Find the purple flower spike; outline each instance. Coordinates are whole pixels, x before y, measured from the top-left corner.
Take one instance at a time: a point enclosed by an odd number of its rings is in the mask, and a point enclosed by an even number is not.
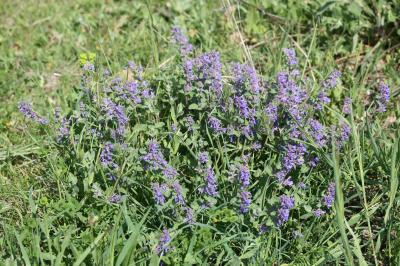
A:
[[[244,190],[240,192],[240,198],[241,200],[240,209],[242,213],[246,213],[250,210],[249,209],[251,202],[251,193],[247,191]]]
[[[193,209],[189,207],[185,207],[186,216],[185,218],[185,222],[189,224],[193,224],[195,221]]]
[[[185,205],[184,196],[183,198],[182,189],[180,183],[178,181],[174,181],[174,183],[172,185],[173,189],[175,193],[175,197],[174,199],[175,203],[180,205],[183,206]]]
[[[249,118],[251,113],[249,108],[247,102],[246,98],[242,95],[243,96],[235,96],[234,98],[235,106],[239,109],[239,113],[244,119],[248,119]]]
[[[122,197],[121,195],[117,194],[114,193],[109,199],[109,202],[112,203],[117,203],[121,201]]]
[[[198,73],[197,79],[202,82],[203,87],[206,83],[210,85],[210,87],[218,98],[221,96],[223,87],[222,80],[222,66],[219,53],[214,51],[214,52],[205,53],[201,55],[194,59],[194,64]]]
[[[65,118],[63,118],[61,122],[60,128],[59,129],[59,133],[57,137],[57,142],[59,143],[63,140],[68,138],[70,130],[69,122],[70,121]]]
[[[347,97],[345,97],[343,105],[343,109],[342,110],[343,114],[350,114],[351,110],[352,101],[351,98]]]
[[[335,87],[336,87],[338,79],[341,77],[341,72],[337,70],[334,70],[329,76],[323,83],[324,90],[325,89],[331,89]]]
[[[166,229],[164,229],[160,237],[159,242],[156,248],[156,252],[158,255],[162,255],[170,250],[169,243],[171,241],[171,237],[168,230]]]
[[[170,165],[169,165],[167,161],[165,160],[163,155],[159,149],[159,147],[156,141],[152,140],[149,142],[148,149],[148,153],[140,158],[142,161],[146,162],[149,167],[148,169],[151,170],[156,171],[161,170],[164,176],[168,178],[168,179],[172,179],[178,175],[177,170]]]
[[[331,208],[334,202],[335,198],[335,183],[331,182],[330,184],[329,182],[328,190],[326,194],[323,198],[323,203],[327,208]]]
[[[260,90],[260,84],[259,80],[257,76],[257,74],[254,68],[247,65],[246,64],[245,69],[246,71],[248,76],[251,89],[254,95],[255,94],[259,94]]]
[[[254,68],[248,65],[244,64],[237,63],[233,63],[231,67],[232,74],[234,78],[234,83],[236,92],[245,92],[245,85],[247,81],[250,86],[251,92],[255,95],[259,94],[261,89],[260,85],[260,81]]]
[[[310,132],[309,132],[313,139],[316,144],[320,147],[321,147],[325,146],[326,142],[327,142],[325,129],[321,123],[317,120],[315,119],[311,119],[309,122],[310,128]]]
[[[261,234],[263,234],[267,232],[268,231],[268,227],[264,224],[261,224],[259,228],[260,235]]]
[[[38,123],[43,125],[47,125],[48,124],[48,120],[39,116],[35,111],[33,111],[32,107],[29,103],[23,102],[19,102],[18,105],[19,110],[25,117],[34,121]]]
[[[166,165],[168,164],[160,150],[157,142],[153,140],[151,140],[148,145],[148,153],[145,155],[141,157],[141,160],[145,162],[150,166],[150,170],[155,170],[153,171],[159,170],[163,170]]]
[[[279,227],[285,223],[287,220],[288,222],[290,210],[294,207],[294,198],[286,195],[282,195],[281,197],[280,195],[280,208],[278,209],[277,222],[276,222],[278,227]]]
[[[304,144],[300,143],[301,144],[288,144],[286,147],[286,153],[284,158],[283,159],[284,172],[287,173],[298,166],[301,166],[305,161],[304,157],[307,151],[307,150]]]
[[[340,133],[339,137],[337,141],[338,142],[337,144],[339,148],[344,146],[343,145],[349,140],[350,137],[351,129],[349,125],[346,122],[342,121],[341,120],[340,127]]]
[[[104,147],[100,155],[100,158],[101,164],[105,167],[117,168],[118,166],[117,164],[113,162],[113,154],[114,146],[112,143],[108,142],[106,143],[105,143]]]
[[[167,164],[162,171],[164,176],[168,178],[168,179],[172,179],[176,177],[178,174],[176,170],[176,169],[171,166]]]
[[[207,164],[209,160],[208,157],[208,153],[206,152],[200,152],[199,155],[199,162],[202,164]]]
[[[389,102],[390,96],[390,89],[388,85],[382,82],[381,82],[379,86],[379,90],[380,94],[378,97],[378,107],[377,111],[380,112],[385,112],[386,110],[387,103]]]
[[[295,52],[295,50],[291,48],[284,48],[283,51],[286,56],[288,65],[290,66],[294,66],[297,65],[297,60]]]
[[[211,116],[208,119],[208,123],[210,127],[214,132],[219,133],[224,133],[226,132],[226,128],[224,128],[221,126],[221,122],[218,118]]]
[[[102,109],[106,114],[108,119],[116,121],[118,125],[117,130],[116,130],[119,136],[121,136],[124,134],[125,128],[129,120],[125,114],[123,106],[115,104],[114,102],[107,98],[103,99],[103,104]]]
[[[280,206],[283,208],[290,209],[294,207],[294,198],[286,195],[282,195],[281,197],[280,195]]]
[[[89,62],[86,62],[83,66],[83,68],[82,66],[83,71],[95,71],[95,68],[93,64]]]
[[[193,126],[195,123],[195,122],[192,116],[190,116],[190,115],[186,117],[186,127],[187,127],[189,131],[193,131]]]
[[[248,165],[241,165],[239,169],[239,180],[241,188],[242,189],[243,189],[247,188],[250,184],[250,172],[247,166]]]
[[[272,124],[276,122],[278,117],[278,110],[276,105],[271,103],[265,108],[264,113],[268,116],[269,120]]]
[[[165,204],[165,198],[164,193],[165,193],[167,188],[166,188],[165,184],[160,185],[159,183],[153,183],[152,185],[153,195],[154,199],[158,205],[162,205]]]
[[[204,186],[203,190],[207,195],[211,196],[215,196],[218,194],[217,189],[217,181],[214,174],[213,170],[210,166],[206,171],[205,176],[205,181],[206,185]]]
[[[175,27],[172,28],[172,41],[179,46],[181,55],[182,57],[186,57],[193,49],[193,46],[189,43],[189,39],[185,36],[180,28],[175,26]]]
[[[313,212],[314,216],[315,216],[319,218],[323,215],[325,214],[325,210],[324,212],[323,210],[319,208],[320,209],[318,209],[314,211]]]
[[[251,146],[252,150],[255,151],[259,151],[262,147],[261,143],[259,142],[254,142]]]

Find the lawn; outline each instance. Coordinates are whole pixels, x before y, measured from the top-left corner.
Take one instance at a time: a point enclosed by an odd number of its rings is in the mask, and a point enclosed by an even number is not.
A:
[[[400,173],[399,97],[400,91],[400,1],[277,1],[273,0],[167,1],[80,0],[66,1],[3,0],[0,6],[0,167],[0,265],[398,265],[400,261],[400,196],[398,192]]]

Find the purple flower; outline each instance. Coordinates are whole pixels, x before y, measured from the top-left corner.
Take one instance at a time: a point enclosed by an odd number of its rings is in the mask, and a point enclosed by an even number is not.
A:
[[[133,61],[128,61],[127,63],[126,70],[130,70],[132,71],[135,78],[135,79],[140,80],[142,80],[143,67],[139,64],[137,64]]]
[[[220,97],[222,93],[222,65],[220,61],[220,56],[218,52],[208,52],[210,53],[205,53],[201,55],[194,59],[194,63],[198,72],[198,80],[203,82],[203,87],[207,80],[210,82],[210,86],[215,93],[217,97]]]
[[[277,112],[278,110],[276,105],[271,103],[265,108],[264,113],[268,116],[269,120],[272,124],[276,122],[278,117],[278,113]]]
[[[325,129],[321,123],[317,120],[315,119],[311,119],[309,122],[310,128],[310,132],[309,132],[313,139],[316,144],[320,147],[321,147],[325,146],[326,142],[327,142]]]
[[[184,196],[183,198],[182,190],[181,186],[177,180],[175,180],[172,185],[173,189],[175,193],[175,197],[174,200],[176,204],[179,204],[183,206],[185,205]]]
[[[121,201],[122,197],[121,195],[117,194],[114,193],[109,199],[109,202],[112,203],[117,203]]]
[[[244,64],[237,63],[233,63],[231,67],[232,74],[234,78],[233,81],[237,92],[246,92],[245,87],[246,81],[248,81],[252,93],[255,94],[259,94],[260,90],[260,82],[257,76],[257,74],[254,68],[248,65]]]
[[[103,73],[103,77],[105,77],[105,78],[109,76],[110,76],[110,72],[109,69],[104,69]]]
[[[116,179],[116,176],[110,173],[107,174],[109,180],[112,181],[116,181],[117,177]]]
[[[268,231],[268,227],[264,224],[261,224],[259,228],[260,234],[263,234],[267,232]]]
[[[142,90],[141,95],[144,99],[148,99],[153,97],[153,94],[151,90],[147,88],[146,88]]]
[[[64,118],[63,118],[61,122],[60,128],[59,129],[59,133],[57,137],[57,142],[59,143],[63,140],[68,138],[70,130],[69,121],[71,120]]]
[[[205,183],[206,183],[203,189],[203,192],[210,196],[215,196],[218,194],[217,189],[217,181],[212,168],[210,167],[206,170],[205,175]]]
[[[247,166],[248,165],[241,165],[239,168],[239,177],[238,175],[240,185],[242,190],[246,188],[250,185],[250,172]]]
[[[186,84],[185,82],[185,92],[189,92],[191,89],[191,83],[196,80],[196,75],[195,77],[194,71],[193,60],[187,59],[185,59],[183,63],[183,67]]]
[[[248,76],[251,89],[254,95],[255,94],[259,94],[260,90],[260,83],[255,70],[254,68],[249,66],[250,65],[245,65],[244,67],[246,71]]]
[[[294,198],[286,195],[282,195],[281,197],[280,195],[280,207],[283,208],[290,209],[294,207]]]
[[[309,165],[312,167],[316,167],[319,161],[319,158],[315,156],[316,157],[314,157],[309,161]]]
[[[199,162],[202,164],[207,164],[209,159],[208,158],[208,153],[206,152],[200,152],[199,155]]]
[[[167,188],[165,184],[160,185],[159,183],[152,183],[153,197],[157,204],[159,205],[163,205],[165,202],[165,198],[164,193],[166,192]]]
[[[173,123],[172,125],[171,123],[171,128],[172,132],[175,132],[173,133],[177,132],[178,128],[177,130],[177,124]]]
[[[257,151],[261,149],[262,148],[262,144],[261,146],[260,142],[254,142],[251,146],[251,147],[253,151]]]
[[[210,127],[214,132],[219,133],[224,133],[226,132],[226,128],[223,128],[221,125],[221,121],[217,118],[213,116],[209,116],[208,121],[208,123]]]
[[[283,223],[284,225],[284,222],[288,221],[289,217],[290,209],[283,208],[279,208],[278,210],[278,214],[277,225],[279,228]]]
[[[189,130],[193,130],[193,126],[195,123],[195,122],[192,116],[191,117],[190,115],[186,117],[186,125]]]
[[[246,213],[250,210],[249,209],[251,202],[251,193],[247,191],[243,190],[240,193],[240,201],[241,199],[240,209],[242,213]]]
[[[118,166],[117,164],[113,162],[113,157],[112,159],[113,154],[114,146],[112,143],[108,142],[106,143],[105,143],[104,147],[100,155],[100,158],[101,164],[105,167],[117,168]]]
[[[36,112],[33,111],[32,107],[29,103],[23,102],[19,102],[18,105],[19,110],[25,117],[34,121],[40,124],[44,125],[48,124],[48,120],[39,116]]]
[[[323,80],[323,85],[322,83],[324,89],[331,89],[335,87],[336,87],[338,79],[341,77],[341,72],[337,70],[334,70],[324,82]]]
[[[351,130],[350,126],[345,122],[343,121],[341,121],[340,126],[340,134],[338,139],[337,142],[338,147],[343,147],[343,146],[348,140],[350,136]]]
[[[239,109],[239,113],[244,119],[248,119],[251,113],[249,108],[247,102],[246,98],[242,95],[243,96],[235,96],[234,98],[235,106]]]
[[[169,165],[170,164],[165,164],[163,169],[162,172],[164,176],[170,179],[175,178],[178,174],[175,168]]]
[[[297,60],[295,50],[291,48],[284,48],[283,51],[286,56],[287,60],[287,64],[290,66],[294,66],[297,65]]]
[[[279,171],[274,175],[276,176],[279,183],[283,185],[287,185],[289,180],[289,182],[291,181],[290,176],[287,180],[286,177],[288,173],[289,172],[285,169],[283,169]]]
[[[326,93],[325,91],[322,91],[318,94],[317,99],[316,106],[315,106],[317,110],[322,110],[323,105],[326,104],[330,103],[331,100],[330,99]]]
[[[306,189],[307,187],[307,185],[303,182],[299,182],[298,185],[299,188],[302,189]]]
[[[244,74],[243,68],[242,64],[238,63],[234,63],[231,65],[231,69],[235,86],[239,88],[243,86],[245,82],[246,78],[246,77]]]
[[[184,209],[186,213],[185,222],[189,224],[193,224],[195,221],[193,209],[189,207],[185,207],[185,209]]]
[[[160,170],[164,170],[164,169],[168,164],[163,155],[159,149],[159,147],[156,141],[152,140],[149,142],[148,149],[148,153],[145,155],[141,157],[141,160],[146,162],[150,167],[150,170],[155,170],[153,171]]]
[[[381,82],[379,86],[379,90],[380,94],[378,97],[378,107],[377,111],[380,112],[385,112],[386,110],[386,106],[389,101],[390,97],[390,89],[388,85],[382,82]]]
[[[276,223],[278,227],[279,227],[285,223],[287,220],[288,222],[290,210],[294,207],[294,198],[286,195],[282,195],[281,197],[280,195],[280,207],[278,210],[277,221]]]
[[[87,62],[83,65],[82,69],[85,71],[95,71],[95,68],[93,64],[89,62]]]
[[[133,106],[134,106],[141,103],[142,102],[141,95],[139,89],[140,83],[135,80],[136,81],[131,81],[127,82],[124,86],[124,90],[129,96],[129,98]],[[124,96],[123,96],[122,98],[128,98]],[[121,98],[121,95],[120,96]]]
[[[162,255],[170,250],[169,243],[171,240],[170,234],[169,233],[167,229],[164,229],[160,237],[159,242],[156,248],[156,251],[158,255]]]
[[[327,94],[330,89],[334,88],[337,84],[337,82],[341,75],[341,72],[337,70],[334,70],[329,76],[327,79],[322,82],[322,89],[318,95],[317,98],[316,106],[315,106],[317,110],[322,110],[322,105],[327,104],[331,101]]]
[[[242,127],[242,131],[243,135],[247,138],[251,138],[254,134],[254,131],[250,125],[247,125]]]
[[[303,88],[299,86],[292,80],[287,72],[280,72],[277,77],[278,93],[277,98],[280,104],[282,104],[293,118],[297,121],[301,121],[304,115],[307,107],[304,103],[308,97],[307,91]]]
[[[122,136],[125,130],[125,126],[127,125],[128,121],[128,119],[125,114],[123,106],[115,104],[114,102],[107,98],[105,98],[104,100],[103,98],[103,103],[102,110],[107,113],[106,114],[108,118],[108,119],[116,121],[118,125],[117,129],[117,133],[121,136]]]
[[[351,108],[352,102],[351,98],[350,98],[346,96],[344,99],[343,107],[342,112],[345,114],[350,114],[351,112]]]
[[[327,208],[331,208],[334,202],[335,196],[335,183],[331,182],[330,184],[329,182],[328,190],[326,194],[324,195],[323,199],[323,203]]]
[[[284,158],[283,159],[283,164],[284,168],[287,172],[293,169],[298,166],[300,166],[305,163],[304,162],[304,155],[306,154],[307,150],[304,144],[300,143],[301,144],[290,144],[286,145],[286,153]]]
[[[182,30],[178,27],[174,26],[172,29],[172,41],[179,46],[181,55],[182,57],[186,57],[193,49],[193,47],[189,42],[188,38],[183,34]]]
[[[56,107],[54,111],[54,116],[56,121],[60,121],[61,119],[61,109],[60,107]]]
[[[319,208],[319,209],[313,211],[314,216],[318,217],[319,218],[323,215],[325,214],[325,210],[324,212],[323,210]]]

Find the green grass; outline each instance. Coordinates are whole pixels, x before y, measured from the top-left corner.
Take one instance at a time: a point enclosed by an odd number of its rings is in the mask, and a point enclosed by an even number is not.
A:
[[[170,30],[173,25],[178,25],[185,29],[193,43],[203,51],[219,50],[224,61],[241,61],[253,64],[260,74],[276,73],[283,62],[279,54],[282,47],[294,46],[300,52],[298,56],[304,64],[303,74],[318,78],[325,77],[332,69],[339,68],[344,74],[343,85],[334,91],[334,99],[327,119],[337,116],[335,111],[344,95],[351,95],[355,103],[351,120],[352,140],[343,152],[325,155],[331,163],[331,178],[335,177],[338,194],[335,207],[337,219],[332,219],[327,231],[318,224],[313,224],[298,243],[298,248],[286,254],[277,249],[279,236],[271,237],[269,243],[247,243],[242,254],[238,257],[230,245],[230,238],[223,238],[200,251],[194,247],[203,240],[194,235],[190,240],[184,261],[194,264],[206,258],[207,250],[219,246],[223,251],[217,259],[222,264],[240,265],[259,251],[271,259],[266,265],[288,261],[295,265],[398,265],[400,261],[400,196],[398,192],[400,158],[399,139],[400,50],[399,33],[395,26],[399,24],[399,2],[378,1],[372,5],[365,1],[358,1],[348,9],[348,2],[344,1],[325,5],[319,1],[307,4],[290,1],[288,6],[280,1],[263,1],[253,0],[237,2],[232,0],[210,1],[112,1],[50,1],[19,1],[3,0],[0,7],[0,151],[0,265],[106,265],[159,264],[158,256],[143,258],[149,216],[131,212],[131,206],[123,206],[117,210],[104,208],[104,212],[87,212],[84,207],[85,202],[76,200],[68,194],[67,184],[62,178],[67,167],[55,159],[45,133],[38,129],[30,130],[17,110],[17,103],[22,99],[34,102],[36,110],[43,114],[57,106],[67,108],[80,78],[80,55],[94,52],[97,60],[113,69],[122,68],[129,59],[141,63],[149,76],[176,61],[176,55],[170,47]],[[369,124],[363,108],[375,86],[383,78],[392,86],[391,108],[386,116],[377,116],[374,124]],[[204,239],[207,233],[214,228],[204,228]],[[377,36],[377,28],[382,29],[384,33]],[[108,220],[114,220],[114,227],[107,224]],[[312,238],[319,233],[320,239]]]

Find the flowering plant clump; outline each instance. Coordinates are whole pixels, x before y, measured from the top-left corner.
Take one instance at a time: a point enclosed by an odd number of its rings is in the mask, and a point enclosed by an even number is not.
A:
[[[331,101],[331,91],[341,84],[339,70],[333,70],[322,80],[314,80],[303,74],[294,48],[282,49],[287,63],[275,76],[261,76],[252,65],[240,63],[223,63],[217,51],[198,53],[180,29],[175,26],[172,31],[172,43],[179,53],[179,61],[151,76],[138,64],[130,61],[120,73],[87,61],[82,68],[81,87],[70,110],[56,109],[54,117],[46,119],[34,112],[29,104],[21,102],[18,107],[26,117],[50,129],[53,145],[57,151],[56,162],[69,165],[62,181],[74,198],[85,203],[84,208],[93,210],[127,208],[143,221],[143,236],[140,240],[144,252],[136,256],[144,258],[143,253],[153,254],[168,264],[199,263],[204,260],[214,263],[221,260],[223,252],[239,257],[252,251],[242,259],[265,261],[269,255],[267,237],[302,238],[304,226],[333,218],[336,189],[332,174],[326,171],[324,153],[331,153],[333,149],[344,149],[351,136],[351,127],[348,118],[352,111],[352,99],[347,96],[336,116],[327,117],[323,115]],[[376,112],[385,112],[390,97],[388,85],[380,83]]]

